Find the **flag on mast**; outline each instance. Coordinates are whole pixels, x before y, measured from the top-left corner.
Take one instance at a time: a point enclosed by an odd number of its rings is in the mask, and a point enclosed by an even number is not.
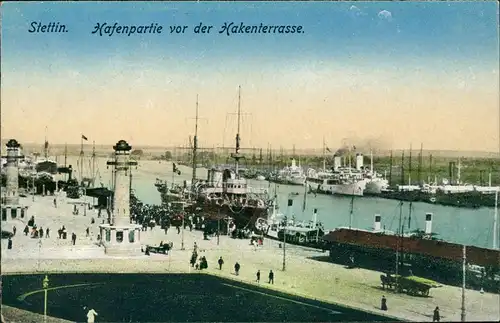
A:
[[[82,133],[81,138],[82,139],[86,141],[89,139],[84,135]]]

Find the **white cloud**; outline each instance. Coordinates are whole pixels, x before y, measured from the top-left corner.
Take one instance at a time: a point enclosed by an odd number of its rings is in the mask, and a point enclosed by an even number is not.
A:
[[[391,12],[386,10],[383,10],[379,12],[378,15],[379,18],[382,19],[390,21],[392,20],[392,14]]]
[[[349,9],[351,15],[355,16],[359,16],[366,15],[366,13],[365,13],[360,9],[356,6],[355,5],[351,5],[351,7]]]

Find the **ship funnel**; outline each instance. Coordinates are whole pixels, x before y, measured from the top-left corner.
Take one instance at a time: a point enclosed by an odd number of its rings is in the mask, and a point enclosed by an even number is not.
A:
[[[426,221],[425,230],[425,234],[431,234],[432,232],[432,213],[426,213]]]
[[[374,231],[376,232],[381,231],[381,215],[379,214],[375,214],[374,219]]]
[[[363,154],[356,154],[356,168],[358,171],[362,169],[364,165],[363,162],[364,164],[364,158]]]
[[[313,212],[313,228],[316,228],[317,222],[317,208],[315,208]]]
[[[334,156],[334,170],[338,170],[338,169],[343,166],[342,165],[341,156]]]

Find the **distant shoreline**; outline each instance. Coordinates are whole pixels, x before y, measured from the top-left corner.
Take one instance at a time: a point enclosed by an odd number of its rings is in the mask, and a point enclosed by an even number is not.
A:
[[[432,154],[433,157],[450,158],[466,157],[475,158],[500,158],[500,152],[484,151],[438,150],[429,150],[423,149],[422,154],[424,157]],[[157,146],[137,145],[131,144],[134,150],[142,150],[144,153],[144,157],[148,155],[153,156],[157,156],[163,154],[167,151],[188,151],[189,149],[181,145],[175,146]],[[300,156],[319,156],[324,154],[321,148],[295,149],[295,155]],[[26,154],[30,154],[36,152],[43,153],[43,144],[35,143],[21,143]],[[49,155],[54,156],[58,155],[63,156],[66,149],[66,144],[50,144],[49,149]],[[103,157],[109,156],[112,152],[112,144],[106,145],[95,145],[95,151],[98,156]],[[67,144],[67,156],[79,156],[81,148],[80,144]],[[264,156],[269,152],[268,148],[255,147],[250,149],[241,149],[242,154],[259,154],[261,149]],[[373,155],[376,157],[380,156],[386,157],[390,155],[391,150],[386,148],[373,149]],[[228,147],[223,148],[215,146],[214,148],[200,148],[199,151],[210,151],[214,149],[221,154],[232,150]],[[293,149],[271,149],[274,155],[282,153],[287,156],[293,155]],[[405,149],[392,149],[393,156],[401,155],[404,151],[406,155],[409,151],[409,148]],[[90,155],[93,148],[92,144],[84,144],[83,147],[85,155]],[[356,151],[352,151],[352,154],[361,153],[368,156],[370,152],[368,148],[363,148]],[[1,142],[2,155],[5,154],[5,145],[8,139],[2,139]],[[412,151],[416,157],[420,151],[419,147],[413,147]],[[334,154],[334,150],[325,154],[330,157]]]

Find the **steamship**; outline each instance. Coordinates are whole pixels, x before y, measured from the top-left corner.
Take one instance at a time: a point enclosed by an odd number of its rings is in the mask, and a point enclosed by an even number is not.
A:
[[[195,179],[195,173],[191,182],[185,182],[183,187],[176,187],[169,189],[166,182],[157,181],[155,185],[161,194],[162,204],[167,204],[173,200],[190,200],[184,209],[188,212],[197,213],[203,213],[206,220],[216,220],[223,219],[228,221],[227,225],[231,232],[237,229],[254,229],[257,218],[267,218],[267,212],[271,203],[267,196],[267,191],[249,187],[246,179],[240,176],[241,170],[239,166],[239,160],[245,157],[240,154],[240,134],[237,130],[235,152],[230,155],[235,160],[234,169],[227,167],[209,169],[206,180]],[[195,132],[193,144],[193,159],[192,168],[196,169],[197,132]],[[238,105],[238,129],[240,128],[241,104],[239,94]]]

